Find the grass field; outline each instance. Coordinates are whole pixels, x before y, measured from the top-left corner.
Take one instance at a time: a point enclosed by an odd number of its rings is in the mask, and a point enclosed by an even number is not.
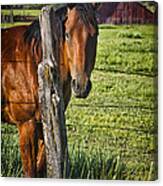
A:
[[[71,170],[69,178],[109,179],[152,180],[157,179],[157,93],[156,89],[157,83],[157,47],[156,28],[151,25],[116,26],[108,25],[100,25],[96,65],[92,75],[93,87],[89,97],[85,100],[72,98],[66,114],[66,121],[68,136],[69,151],[71,162]],[[2,124],[2,139],[1,146],[2,176],[22,176],[22,171],[18,145],[17,129],[12,126]]]

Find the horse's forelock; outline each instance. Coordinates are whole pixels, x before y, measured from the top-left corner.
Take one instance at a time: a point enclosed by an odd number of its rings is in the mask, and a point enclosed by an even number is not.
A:
[[[82,20],[86,26],[89,26],[90,24],[96,29],[96,33],[98,34],[98,30],[96,17],[96,13],[93,5],[91,4],[93,3],[89,3],[81,4],[80,3],[76,5],[76,8],[79,13],[79,15]]]

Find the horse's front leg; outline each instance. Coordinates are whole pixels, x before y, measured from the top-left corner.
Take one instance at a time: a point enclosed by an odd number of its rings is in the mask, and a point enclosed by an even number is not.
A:
[[[40,123],[37,124],[38,138],[38,146],[37,161],[37,176],[40,177],[46,177],[46,163],[45,148],[43,136],[43,133],[42,124]]]
[[[37,145],[38,143],[36,125],[33,119],[30,120],[22,124],[16,125],[18,126],[19,134],[19,138],[20,150],[22,162],[24,176],[27,177],[36,177],[36,163]]]

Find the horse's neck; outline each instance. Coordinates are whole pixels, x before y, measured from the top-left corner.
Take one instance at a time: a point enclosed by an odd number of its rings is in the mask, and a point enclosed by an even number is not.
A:
[[[59,61],[60,68],[59,66],[61,79],[62,82],[66,82],[69,83],[70,81],[70,71],[68,63],[68,58],[67,56],[65,44],[63,43],[60,47],[60,63]]]
[[[65,106],[65,110],[69,102],[71,95],[71,80],[69,67],[68,63],[68,59],[66,53],[66,51],[64,45],[62,45],[60,52],[60,61],[59,65],[60,64],[59,68],[60,70],[60,78],[62,86],[64,100]]]

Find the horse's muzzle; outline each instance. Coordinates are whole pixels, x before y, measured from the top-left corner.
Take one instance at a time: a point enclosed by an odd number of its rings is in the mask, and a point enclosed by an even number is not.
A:
[[[77,80],[79,79],[73,79],[71,82],[72,91],[75,97],[78,98],[86,98],[89,94],[92,87],[92,84],[90,80],[87,81],[83,87],[80,83],[81,82]]]

